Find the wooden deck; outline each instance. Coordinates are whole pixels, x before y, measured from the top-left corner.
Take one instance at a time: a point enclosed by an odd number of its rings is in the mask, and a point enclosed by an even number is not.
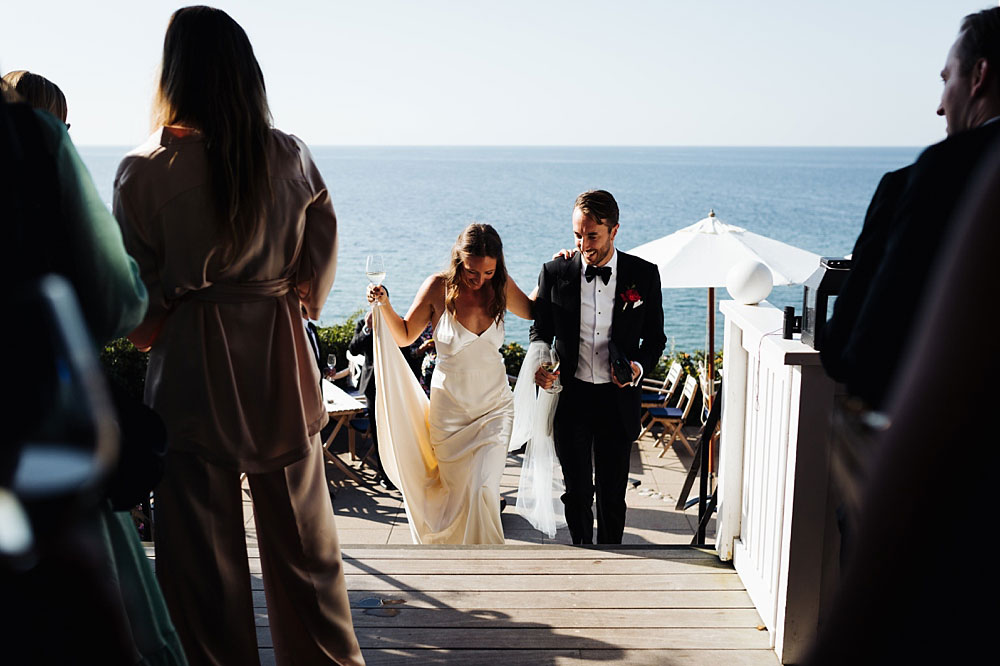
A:
[[[681,461],[673,450],[663,459],[647,437],[633,452],[631,475],[642,483],[627,493],[628,513],[624,547],[573,547],[564,529],[551,541],[533,529],[510,508],[502,514],[506,546],[413,546],[399,493],[341,483],[334,505],[345,564],[354,624],[367,664],[558,665],[597,662],[651,665],[774,665],[778,663],[760,619],[735,570],[719,560],[713,549],[687,547],[696,525],[695,511],[678,512],[673,509],[689,461]],[[262,665],[274,664],[252,510],[248,499],[245,508],[248,546]],[[511,456],[500,489],[511,505],[515,504],[520,457]],[[331,483],[337,485],[340,477],[331,469]]]
[[[626,546],[609,549],[551,545],[442,547],[403,545],[344,546],[345,566],[355,628],[368,664],[512,664],[549,665],[600,662],[659,665],[674,664],[778,664],[761,621],[735,572],[708,550],[675,546]],[[274,664],[257,552],[252,548],[250,561],[262,664]]]

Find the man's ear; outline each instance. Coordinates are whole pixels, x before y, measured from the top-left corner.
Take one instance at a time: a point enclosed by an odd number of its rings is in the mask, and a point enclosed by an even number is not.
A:
[[[618,223],[611,228],[610,233],[610,239],[613,241],[616,236],[618,230],[620,226]]]
[[[971,79],[971,84],[970,89],[972,97],[975,97],[983,92],[988,77],[993,75],[992,69],[985,58],[980,58],[975,63],[972,68],[970,75]]]

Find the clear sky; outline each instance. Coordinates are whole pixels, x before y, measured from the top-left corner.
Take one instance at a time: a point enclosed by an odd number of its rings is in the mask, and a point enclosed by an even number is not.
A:
[[[941,88],[939,73],[963,15],[992,5],[991,0],[757,0],[620,0],[616,2],[545,0],[273,0],[216,3],[246,28],[264,72],[276,125],[316,145],[627,145],[921,146],[943,139],[945,122],[935,115]],[[73,140],[80,145],[135,145],[148,135],[149,106],[168,17],[182,3],[153,0],[101,0],[95,1],[9,0],[0,14],[0,70],[29,69],[54,80],[67,94]]]

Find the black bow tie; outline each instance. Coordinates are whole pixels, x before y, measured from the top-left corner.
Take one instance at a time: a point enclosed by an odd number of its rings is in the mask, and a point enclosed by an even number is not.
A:
[[[599,276],[605,285],[607,285],[610,279],[612,271],[611,267],[606,265],[599,267],[592,265],[588,265],[585,272],[585,278],[588,283],[593,281],[595,276]]]

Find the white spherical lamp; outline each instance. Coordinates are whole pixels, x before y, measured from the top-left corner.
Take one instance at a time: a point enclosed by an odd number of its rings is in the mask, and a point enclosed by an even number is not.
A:
[[[763,263],[753,260],[746,260],[732,267],[727,274],[727,289],[732,298],[739,303],[747,305],[754,305],[765,299],[771,292],[773,285],[773,277],[769,268]]]

